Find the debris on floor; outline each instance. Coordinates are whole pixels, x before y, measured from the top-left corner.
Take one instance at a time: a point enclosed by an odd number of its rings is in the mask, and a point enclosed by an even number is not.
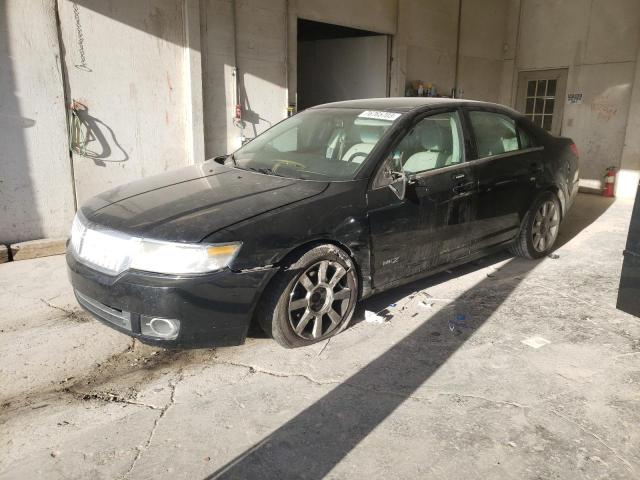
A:
[[[551,343],[550,341],[540,336],[534,336],[532,337],[531,337],[521,341],[522,343],[535,349],[537,349]]]
[[[554,253],[550,253],[548,256],[548,258],[552,259],[556,260],[554,259],[558,259],[561,257],[558,254]]]
[[[453,319],[448,322],[449,329],[452,333],[458,328],[464,328],[466,329],[471,328],[467,323],[466,315],[461,313],[456,313]]]
[[[385,318],[371,311],[365,310],[365,322],[369,323],[378,324],[382,324],[386,322]]]
[[[449,303],[453,301],[453,299],[449,298],[444,298],[434,297],[428,293],[423,291],[419,293],[423,296],[425,303],[429,304],[429,303],[433,304],[438,303]]]

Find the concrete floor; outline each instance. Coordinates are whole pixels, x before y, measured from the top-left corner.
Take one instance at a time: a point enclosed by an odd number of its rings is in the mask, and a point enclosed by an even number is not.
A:
[[[562,227],[557,257],[532,262],[500,254],[370,299],[362,305],[351,328],[327,342],[303,349],[285,350],[259,335],[240,347],[180,352],[161,351],[138,344],[89,318],[76,305],[67,282],[63,256],[0,265],[0,479],[55,478],[361,478],[626,479],[640,476],[640,320],[614,309],[631,204],[582,195]],[[364,308],[386,317],[383,324],[364,322]],[[522,342],[537,336],[549,342],[537,349]]]

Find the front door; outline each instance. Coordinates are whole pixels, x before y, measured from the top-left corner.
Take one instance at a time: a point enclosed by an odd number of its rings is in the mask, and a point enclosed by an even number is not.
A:
[[[373,188],[368,194],[368,203],[372,250],[373,279],[376,288],[392,284],[404,278],[461,258],[469,254],[468,229],[476,188],[471,168],[465,163],[461,123],[457,110],[430,115],[419,119],[405,136],[392,148],[384,165],[373,183]],[[398,172],[401,168],[409,180],[404,198],[399,199],[385,181],[390,171]]]
[[[561,134],[561,127],[567,77],[567,69],[555,69],[551,70],[525,71],[519,72],[516,108],[535,124],[557,136]]]

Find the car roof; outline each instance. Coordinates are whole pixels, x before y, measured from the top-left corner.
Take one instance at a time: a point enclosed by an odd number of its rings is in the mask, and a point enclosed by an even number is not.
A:
[[[348,108],[400,112],[404,113],[417,108],[424,107],[433,107],[431,108],[462,105],[467,106],[489,107],[503,110],[515,114],[520,114],[506,106],[494,103],[470,100],[468,99],[458,99],[435,97],[387,97],[383,98],[375,98],[351,100],[321,104],[311,108]]]

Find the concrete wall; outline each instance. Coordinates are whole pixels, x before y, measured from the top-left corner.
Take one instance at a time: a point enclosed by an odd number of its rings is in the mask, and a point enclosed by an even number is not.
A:
[[[458,85],[463,97],[493,102],[499,102],[504,99],[502,95],[503,87],[503,65],[510,54],[515,48],[515,37],[514,32],[508,29],[510,19],[512,0],[484,0],[480,2],[473,0],[464,0],[461,5],[460,44],[458,63]]]
[[[230,0],[208,0],[204,2],[202,39],[203,59],[203,86],[205,129],[205,152],[207,157],[229,153],[240,146],[242,138],[250,139],[286,117],[287,96],[286,27],[287,18],[284,0],[238,0],[234,3]],[[236,89],[235,66],[238,76],[237,86],[242,107],[242,122],[233,121]]]
[[[394,34],[396,30],[396,15],[397,7],[396,0],[291,0],[290,7],[298,17],[310,20],[329,23],[387,34]]]
[[[620,165],[635,74],[640,32],[640,2],[633,0],[522,0],[520,20],[520,35],[515,65],[516,70],[537,70],[563,67],[569,69],[567,87],[567,93],[583,93],[583,104],[565,104],[561,134],[574,138],[581,153],[581,178],[584,186],[599,188],[606,167]]]
[[[235,46],[233,0],[209,0],[201,3],[201,34],[203,89],[203,103],[205,150],[205,157],[212,157],[229,153],[235,149],[240,143],[240,129],[235,126],[233,120],[235,108]]]
[[[25,2],[20,0],[0,0],[0,243],[9,243],[43,237],[57,237],[66,235],[74,212],[74,205],[66,127],[63,86],[54,7],[54,0],[46,0]]]
[[[509,103],[517,29],[512,27],[513,21],[517,21],[517,2],[513,0],[461,0],[457,1],[443,0],[399,0],[398,32],[394,39],[394,55],[397,66],[391,91],[402,96],[407,82],[420,80],[424,83],[434,83],[439,94],[449,95],[457,82],[458,89],[457,96],[493,102]],[[505,87],[510,92],[505,95]],[[458,25],[460,30],[458,39]]]
[[[76,14],[72,1],[59,1],[59,11],[65,63],[68,76],[68,98],[82,103],[87,108],[80,115],[91,135],[86,154],[74,153],[73,157],[76,192],[79,203],[104,190],[144,177],[189,164],[186,118],[187,107],[186,96],[187,85],[183,5],[182,0],[148,0],[124,3],[120,0],[81,0],[78,11],[82,33],[82,43],[79,39]],[[81,67],[83,50],[86,66]]]
[[[403,96],[406,82],[420,80],[425,83],[434,82],[439,93],[450,93],[455,81],[458,19],[459,6],[457,1],[445,0],[399,0],[398,11],[398,32],[394,40],[394,60],[395,64],[393,88],[395,94]]]

